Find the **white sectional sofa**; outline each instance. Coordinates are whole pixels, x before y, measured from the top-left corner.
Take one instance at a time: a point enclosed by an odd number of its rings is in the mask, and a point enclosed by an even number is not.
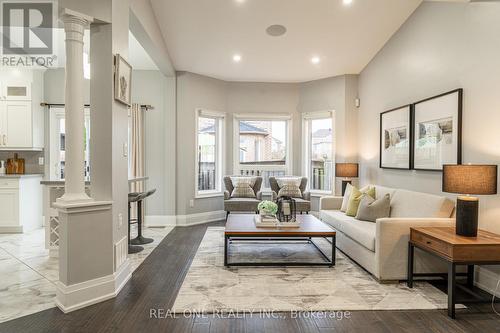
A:
[[[429,226],[453,226],[455,222],[454,215],[454,202],[448,198],[430,194],[373,185],[376,189],[376,199],[380,198],[389,192],[391,200],[391,210],[390,217],[376,220],[376,222],[361,221],[340,212],[343,197],[321,197],[320,202],[320,219],[337,230],[337,247],[381,281],[407,280],[407,258],[410,227]],[[417,249],[415,255],[415,273],[439,273],[447,271],[445,263],[441,260]]]

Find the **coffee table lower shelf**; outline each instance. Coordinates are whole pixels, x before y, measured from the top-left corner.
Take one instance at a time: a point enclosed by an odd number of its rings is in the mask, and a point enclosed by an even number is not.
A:
[[[296,237],[288,235],[282,237],[275,235],[268,237],[261,235],[250,236],[250,235],[243,236],[239,235],[234,235],[234,236],[226,234],[224,238],[224,266],[228,267],[233,266],[310,266],[324,266],[331,267],[335,266],[336,244],[336,236],[317,236],[315,237],[327,238],[331,238],[331,256],[329,256],[313,241],[312,237],[296,236]],[[229,254],[230,246],[234,241],[253,242],[274,242],[272,243],[281,242],[288,242],[292,241],[295,242],[302,241],[312,245],[319,253],[324,261],[320,262],[299,261],[287,262],[282,261],[274,262],[229,262]],[[304,243],[296,243],[300,245]]]

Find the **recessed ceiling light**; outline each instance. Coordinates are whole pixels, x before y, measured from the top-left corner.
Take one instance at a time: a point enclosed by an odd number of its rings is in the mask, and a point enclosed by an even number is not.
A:
[[[315,64],[319,64],[320,60],[321,59],[317,56],[315,56],[311,58],[311,63]]]
[[[276,37],[284,35],[287,31],[287,29],[285,26],[276,24],[277,25],[273,25],[269,26],[266,30],[266,33],[271,36]]]
[[[237,54],[233,55],[233,61],[237,63],[241,61],[242,57],[240,56],[242,55]]]
[[[236,2],[241,4],[242,3],[246,2],[246,0],[235,0]]]
[[[351,5],[353,2],[353,0],[343,0],[343,4],[346,5]]]

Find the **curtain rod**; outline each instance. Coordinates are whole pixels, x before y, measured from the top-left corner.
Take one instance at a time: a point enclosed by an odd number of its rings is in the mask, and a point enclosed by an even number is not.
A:
[[[54,107],[63,107],[66,105],[62,103],[50,103],[42,102],[41,101],[40,106],[45,107],[49,107],[47,108]],[[153,106],[149,104],[141,104],[140,107],[146,110],[154,109],[154,106]],[[90,107],[90,105],[89,104],[85,104],[84,107]]]

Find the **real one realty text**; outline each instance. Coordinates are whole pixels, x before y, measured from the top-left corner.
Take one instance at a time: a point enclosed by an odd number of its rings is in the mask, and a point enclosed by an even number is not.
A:
[[[174,312],[168,309],[157,308],[149,310],[149,317],[152,319],[164,319],[187,318],[205,318],[228,319],[260,318],[279,319],[285,319],[290,318],[294,319],[299,318],[324,319],[333,319],[337,320],[350,319],[352,314],[348,311],[295,311],[283,312],[272,310],[244,310],[246,311],[216,310],[209,312],[203,311],[185,310],[182,312]]]

